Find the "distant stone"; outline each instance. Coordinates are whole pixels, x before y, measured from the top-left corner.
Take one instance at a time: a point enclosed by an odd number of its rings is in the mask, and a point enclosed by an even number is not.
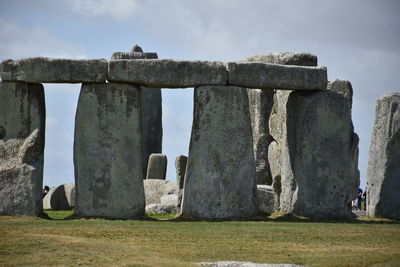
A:
[[[75,170],[76,202],[76,215],[83,217],[103,217],[124,219],[144,215],[145,205],[145,200],[143,184],[143,172],[141,146],[140,87],[128,84],[107,83],[101,84],[83,84],[78,102],[75,126],[74,160]]]
[[[164,154],[151,154],[149,158],[148,165],[147,174],[146,179],[159,179],[164,180],[166,179],[167,161],[167,156]]]
[[[44,90],[42,84],[30,84],[19,82],[3,82],[0,82],[0,126],[1,130],[0,147],[0,215],[21,215],[32,216],[42,214],[42,192],[43,170],[44,136],[45,138],[45,107]]]
[[[245,61],[254,62],[261,62],[286,65],[310,66],[317,66],[317,56],[309,53],[299,52],[278,52],[276,53],[271,53],[263,54],[251,57],[246,59]]]
[[[369,158],[367,174],[367,216],[382,217],[400,219],[400,93],[396,92],[382,97],[377,102],[375,116],[376,116],[371,139],[371,145],[369,153]]]
[[[279,264],[259,263],[246,262],[238,261],[222,261],[218,262],[205,262],[195,263],[198,265],[206,267],[302,267],[301,265],[289,264]]]
[[[275,207],[274,203],[275,199],[274,189],[270,186],[266,185],[257,185],[258,198],[259,204],[259,208],[261,211],[265,213],[270,214],[274,213],[274,209]]]
[[[177,156],[175,161],[176,175],[177,184],[179,188],[178,197],[178,208],[179,206],[180,208],[183,195],[184,179],[186,171],[187,161],[187,157],[183,155],[178,155],[180,156]]]
[[[247,217],[258,214],[258,202],[256,191],[255,165],[252,147],[252,134],[250,122],[250,116],[246,89],[241,87],[227,86],[202,86],[195,88],[194,97],[194,114],[188,161],[186,170],[184,192],[182,204],[182,215],[187,217],[206,218],[224,218]]]
[[[331,81],[329,81],[327,85],[327,90],[331,90],[343,95],[348,101],[349,105],[350,105],[350,109],[352,108],[353,92],[352,86],[350,82],[349,81],[341,80],[335,79],[337,80]]]
[[[51,187],[50,189],[43,199],[43,208],[44,210],[51,209],[52,209],[51,206],[51,201],[50,203],[51,197],[52,195],[57,188],[58,187]]]
[[[1,63],[0,74],[3,81],[19,81],[35,83],[71,83],[94,82],[105,82],[107,77],[107,68],[108,62],[104,59],[71,59],[51,58],[38,57],[34,58],[29,58],[18,60],[6,60]]]
[[[142,85],[149,87],[164,88],[177,88],[194,87],[200,85],[216,85],[220,84],[225,85],[227,81],[227,72],[223,62],[193,61],[181,61],[166,59],[162,59],[146,60],[138,59],[136,60],[111,60],[109,63],[109,67],[108,80],[115,82],[127,82]]]
[[[286,105],[286,123],[282,130],[282,137],[280,147],[280,173],[281,185],[274,185],[274,188],[281,188],[279,212],[285,214],[295,214],[310,217],[344,217],[351,216],[351,202],[356,194],[359,183],[359,173],[357,168],[358,150],[358,137],[354,135],[350,108],[345,97],[335,92],[327,90],[319,92],[291,92]]]
[[[163,214],[168,214],[173,213],[178,211],[178,210],[176,205],[167,204],[163,204],[159,203],[161,204],[151,204],[146,206],[146,213]]]
[[[137,44],[132,48],[132,52],[143,52],[142,48],[138,45]]]
[[[43,209],[62,210],[69,210],[73,208],[75,204],[75,188],[74,183],[71,183],[67,184],[61,185],[57,187],[52,187],[50,190],[43,199]]]
[[[227,63],[228,75],[228,84],[233,85],[241,86],[249,88],[270,89],[303,90],[325,90],[327,85],[327,69],[324,67],[313,67],[272,64],[257,62],[232,62]]]
[[[146,202],[146,206],[152,204],[157,204],[161,203],[161,200],[163,196],[177,194],[178,192],[178,188],[176,182],[163,180],[151,179],[149,180],[144,180],[144,189]]]

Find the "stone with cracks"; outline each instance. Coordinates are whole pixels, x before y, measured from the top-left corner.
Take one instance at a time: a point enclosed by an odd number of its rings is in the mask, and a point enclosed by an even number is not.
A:
[[[25,215],[30,216],[42,214],[42,192],[43,170],[43,160],[45,128],[45,107],[44,90],[42,84],[30,84],[19,82],[3,82],[0,82],[0,215]]]
[[[167,156],[164,154],[151,154],[149,158],[148,165],[147,174],[146,179],[159,179],[164,180],[166,179],[167,163]]]
[[[0,71],[0,75],[3,81],[19,81],[37,83],[71,83],[94,82],[105,82],[107,77],[107,68],[108,64],[105,59],[68,59],[54,58],[36,57],[17,60],[6,60],[1,63]]]
[[[74,162],[75,170],[76,202],[76,215],[83,217],[96,217],[119,218],[123,219],[136,217],[144,214],[145,202],[143,183],[143,172],[141,146],[140,107],[140,88],[134,85],[113,83],[97,84],[83,84],[79,98],[75,124]]]
[[[227,72],[225,66],[222,62],[196,61],[180,61],[168,59],[154,59],[152,60],[138,59],[136,60],[111,60],[109,63],[109,67],[108,80],[118,82],[128,82],[143,85],[148,87],[167,88],[175,88],[194,87],[200,85],[225,85],[227,81]]]
[[[285,65],[256,62],[232,62],[227,63],[228,75],[228,84],[232,85],[243,86],[248,88],[271,89],[302,90],[325,90],[327,85],[327,69],[324,67],[316,67]]]
[[[277,134],[283,126],[282,123],[277,121],[277,116],[283,113],[277,114],[277,102],[274,106],[274,113],[271,114],[274,102],[274,92],[270,90],[252,89],[248,89],[248,95],[250,108],[253,136],[253,145],[254,155],[256,162],[256,166],[257,184],[264,184],[271,185],[273,181],[268,158],[268,148],[270,144],[274,139],[269,131],[275,132],[275,138],[277,138]],[[317,66],[317,57],[309,53],[301,53],[283,52],[281,53],[271,53],[259,55],[247,58],[243,61],[252,62],[272,63],[286,65],[313,66]],[[281,102],[287,100],[281,99],[283,95],[288,95],[290,92],[275,91],[275,99],[279,98]],[[271,118],[274,122],[270,131],[269,122],[271,116],[275,118]],[[280,167],[276,163],[274,167]],[[274,157],[270,160],[274,160]]]
[[[396,219],[400,219],[400,93],[396,92],[382,97],[377,101],[376,110],[376,116],[372,134],[367,175],[367,216],[383,217]]]
[[[250,116],[246,89],[241,87],[227,86],[202,86],[195,88],[194,96],[194,115],[187,167],[185,177],[184,194],[182,204],[182,215],[186,217],[205,218],[221,218],[248,217],[258,214],[258,204],[255,171],[255,163],[252,148],[252,134],[250,122]]]
[[[281,191],[279,213],[294,214],[311,217],[345,217],[351,215],[351,202],[356,194],[359,183],[359,176],[357,166],[354,162],[358,157],[358,138],[354,135],[350,109],[347,99],[340,94],[329,90],[318,92],[291,92],[288,98],[286,106],[286,122],[282,130],[282,137],[280,147],[280,187]]]

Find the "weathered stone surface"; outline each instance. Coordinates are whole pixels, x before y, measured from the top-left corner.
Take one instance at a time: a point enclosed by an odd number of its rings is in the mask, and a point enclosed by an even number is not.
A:
[[[272,140],[273,140],[269,132],[269,119],[273,103],[273,96],[274,92],[270,90],[248,89],[248,94],[253,140],[253,151],[256,164],[256,176],[257,184],[272,185],[272,178],[268,158],[268,147]]]
[[[195,263],[198,265],[208,267],[302,267],[301,265],[289,264],[277,264],[261,263],[257,263],[238,261],[221,261],[217,262],[205,262]]]
[[[200,85],[225,85],[227,82],[227,72],[225,66],[222,62],[194,61],[180,61],[167,59],[139,60],[111,60],[109,63],[109,67],[108,80],[110,81],[134,83],[150,87],[165,88],[175,88],[194,87]]]
[[[129,84],[104,83],[106,84],[83,84],[79,98],[75,126],[74,160],[75,170],[76,202],[76,215],[84,217],[131,218],[144,214],[145,206],[142,165],[140,114],[140,88]]]
[[[164,204],[161,203],[157,204],[151,204],[146,206],[146,213],[150,213],[163,214],[173,213],[178,211],[178,209],[176,205],[168,204]]]
[[[65,195],[67,199],[68,203],[71,208],[75,207],[75,183],[67,183],[69,184],[64,184],[64,189]]]
[[[371,145],[369,153],[369,160],[367,174],[367,216],[385,217],[389,218],[400,219],[400,93],[396,92],[382,97],[377,101],[376,110],[376,116],[371,141]]]
[[[327,85],[327,90],[331,90],[343,95],[344,96],[345,96],[348,101],[349,107],[350,105],[350,111],[352,107],[353,93],[353,91],[352,86],[350,82],[345,80],[339,80],[337,79],[333,81],[329,81]]]
[[[164,154],[151,154],[149,158],[149,161],[148,166],[146,179],[158,179],[165,180],[166,176],[167,164],[167,156]]]
[[[182,214],[187,217],[210,218],[248,217],[258,213],[258,201],[256,193],[255,163],[252,148],[252,135],[246,88],[227,86],[204,86],[195,88],[194,97],[194,115],[187,167],[185,178],[184,194],[182,204]]]
[[[161,203],[161,200],[163,196],[175,194],[175,196],[178,192],[178,188],[176,182],[163,180],[151,179],[149,180],[144,180],[144,189],[146,202],[146,206],[152,204],[157,204]]]
[[[153,153],[162,153],[162,138],[163,134],[162,121],[162,98],[161,89],[155,88],[141,87],[141,121],[142,129],[141,127],[142,137],[142,150],[143,172],[143,176],[146,177],[147,170],[149,157]]]
[[[263,212],[269,214],[270,214],[274,213],[274,209],[275,207],[274,203],[275,199],[274,188],[273,190],[272,186],[266,185],[257,185],[257,192],[259,204],[259,209]]]
[[[325,90],[327,85],[327,71],[325,67],[314,67],[273,64],[257,62],[232,62],[227,63],[228,75],[228,84],[242,86],[249,88],[270,89],[304,90]]]
[[[278,52],[276,53],[271,53],[263,54],[247,58],[245,61],[252,62],[261,62],[286,65],[310,66],[317,66],[317,56],[309,53],[299,52]]]
[[[187,161],[187,157],[183,155],[178,155],[180,156],[177,156],[175,161],[176,175],[177,184],[179,188],[178,197],[178,207],[182,206],[181,205],[183,195],[184,179],[186,171]]]
[[[0,74],[3,81],[19,81],[37,83],[70,83],[93,82],[105,82],[107,77],[107,61],[104,59],[70,59],[52,58],[36,57],[17,60],[6,60],[1,63]]]
[[[286,123],[283,130],[280,148],[280,174],[281,184],[273,186],[281,189],[279,212],[286,214],[291,213],[304,216],[315,217],[343,217],[351,215],[351,201],[356,193],[359,183],[359,172],[354,162],[358,157],[358,139],[353,133],[350,108],[345,97],[335,92],[329,91],[319,92],[291,92],[286,105]]]
[[[45,103],[43,86],[40,84],[30,84],[18,82],[0,82],[0,215],[25,215],[30,216],[42,214],[42,192],[43,170],[43,161],[45,126]]]
[[[274,132],[275,140],[277,140],[284,123],[281,110],[277,110],[280,103],[280,109],[285,105],[290,91],[276,91],[274,96],[274,92],[270,90],[253,89],[249,89],[248,93],[251,117],[253,136],[253,145],[254,155],[256,162],[256,166],[257,184],[264,184],[271,185],[273,181],[268,158],[268,148],[270,144],[274,139],[269,131]],[[273,63],[287,65],[312,66],[317,66],[317,57],[309,53],[298,53],[284,52],[282,53],[271,53],[259,55],[247,58],[243,61],[252,62]],[[271,125],[271,131],[269,125],[270,116],[273,125]],[[275,98],[274,111],[272,108],[274,103],[273,98]],[[278,168],[280,165],[275,164]],[[271,159],[274,160],[275,156]]]
[[[144,177],[146,177],[149,156],[153,153],[162,153],[162,138],[163,134],[162,123],[162,96],[160,88],[155,88],[141,87],[142,90],[141,95],[141,114],[142,136],[142,150],[143,172]],[[131,52],[119,52],[113,53],[111,60],[120,59],[157,59],[158,57],[157,53],[144,53],[141,47],[135,44]]]

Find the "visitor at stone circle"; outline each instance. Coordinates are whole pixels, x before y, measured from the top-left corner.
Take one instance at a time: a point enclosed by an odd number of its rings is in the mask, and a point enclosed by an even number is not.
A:
[[[357,200],[357,206],[358,210],[361,210],[362,196],[363,192],[361,188],[358,189]]]
[[[46,185],[43,190],[42,198],[43,197],[44,198],[49,191],[50,190],[49,186]]]

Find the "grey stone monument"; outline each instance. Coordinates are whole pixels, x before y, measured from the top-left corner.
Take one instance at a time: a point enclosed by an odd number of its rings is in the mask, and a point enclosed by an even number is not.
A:
[[[144,214],[145,202],[143,183],[143,172],[141,146],[140,87],[128,84],[104,83],[94,83],[92,84],[83,84],[79,98],[75,124],[74,162],[75,170],[76,204],[76,215],[84,217],[96,217],[119,218],[123,219],[136,217]]]
[[[0,82],[0,215],[25,215],[30,216],[42,214],[42,192],[43,170],[43,160],[45,129],[45,107],[44,90],[42,84],[31,84],[20,82]]]
[[[142,144],[142,149],[143,173],[143,177],[146,177],[146,171],[147,169],[149,156],[153,153],[162,153],[162,138],[163,134],[162,123],[162,98],[161,89],[157,88],[141,87],[141,100]],[[151,52],[152,53],[144,52],[140,46],[135,45],[130,52],[114,52],[110,60],[123,59],[157,59],[158,57],[157,53]]]
[[[280,160],[280,167],[279,174],[281,181],[280,193],[279,197],[280,201],[279,212],[285,214],[294,214],[311,217],[346,217],[351,215],[351,202],[356,194],[359,183],[359,176],[357,165],[354,161],[358,159],[358,138],[354,135],[350,109],[347,99],[342,95],[333,91],[327,90],[313,93],[303,92],[291,92],[287,100],[285,119],[286,123],[282,129],[282,135],[279,154]]]
[[[201,86],[194,89],[194,114],[188,161],[186,170],[184,190],[182,205],[182,215],[186,217],[205,218],[224,218],[247,217],[256,215],[258,211],[258,204],[255,171],[255,163],[252,148],[252,134],[250,122],[250,116],[246,88],[230,86]]]
[[[159,179],[164,180],[166,179],[167,163],[167,156],[163,154],[151,154],[148,161],[148,166],[146,179]]]
[[[371,141],[371,145],[369,153],[369,161],[367,173],[367,216],[385,217],[396,219],[400,219],[400,93],[396,92],[382,97],[378,100],[376,107],[376,116]]]

